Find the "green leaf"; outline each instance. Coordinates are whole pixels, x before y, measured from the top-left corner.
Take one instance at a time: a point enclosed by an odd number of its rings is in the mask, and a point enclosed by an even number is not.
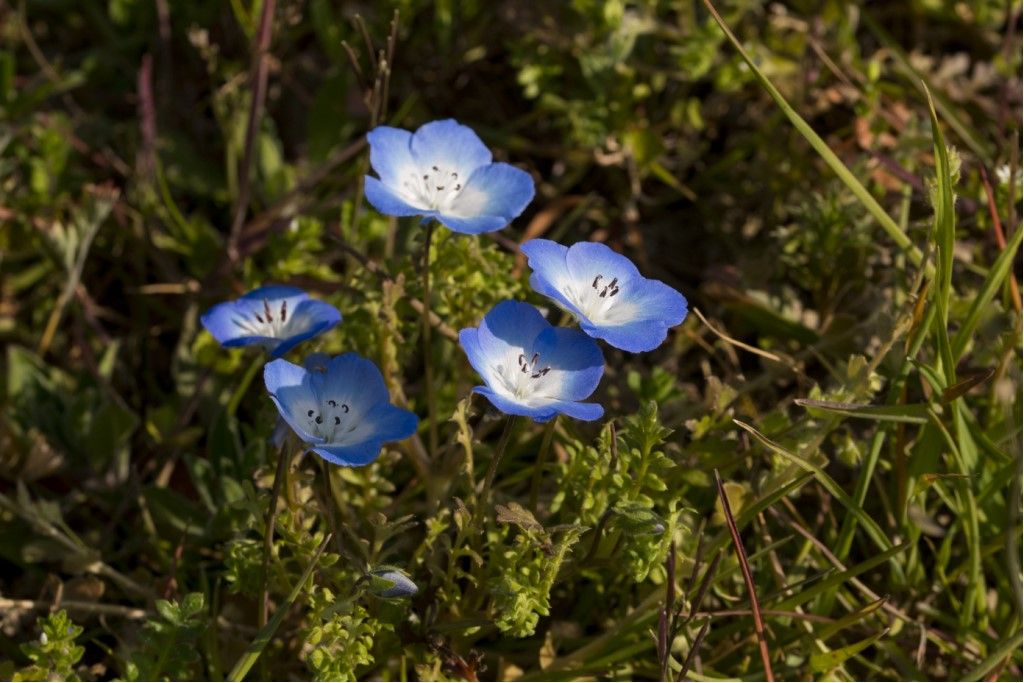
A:
[[[817,673],[826,673],[832,671],[852,656],[857,654],[887,634],[890,629],[885,629],[865,639],[838,649],[822,653],[818,652],[812,653],[809,662],[813,671]]]
[[[929,406],[925,404],[879,405],[858,404],[808,399],[795,399],[794,403],[802,407],[836,413],[848,416],[876,420],[920,424],[927,424]]]

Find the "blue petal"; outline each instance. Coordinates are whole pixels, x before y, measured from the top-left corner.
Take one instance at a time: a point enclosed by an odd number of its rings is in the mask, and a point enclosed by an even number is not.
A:
[[[598,273],[608,280],[616,278],[622,283],[641,277],[636,267],[630,259],[616,252],[603,243],[591,242],[580,242],[569,247],[566,257],[566,263],[572,280],[576,282],[590,282]]]
[[[310,449],[329,462],[342,466],[354,467],[367,465],[379,456],[382,446],[381,441],[368,441],[350,445],[322,445],[316,446]]]
[[[224,302],[214,306],[201,316],[200,320],[205,329],[222,345],[226,345],[232,341],[240,338],[255,339],[249,331],[245,331],[236,323],[240,315],[236,302]],[[258,343],[253,340],[247,343]]]
[[[638,320],[626,324],[613,327],[595,325],[587,321],[581,321],[581,328],[588,334],[596,338],[602,339],[612,346],[631,353],[637,353],[649,351],[658,347],[665,339],[667,335],[667,327],[659,321],[645,320]]]
[[[359,466],[367,464],[377,458],[384,443],[405,439],[415,433],[418,423],[415,413],[384,403],[372,407],[366,411],[360,424],[360,430],[366,434],[366,438],[354,444],[346,444],[330,443],[317,445],[312,450],[334,464],[345,466]]]
[[[403,440],[411,436],[416,432],[418,425],[418,419],[415,413],[395,406],[388,403],[382,403],[367,412],[366,419],[373,433],[373,438],[384,443]]]
[[[498,216],[485,215],[466,218],[460,218],[447,215],[438,215],[438,220],[449,229],[457,233],[474,235],[499,230],[507,226],[510,221],[504,217]]]
[[[532,177],[525,171],[505,163],[493,163],[475,170],[445,213],[445,217],[464,218],[480,216],[496,216],[504,218],[507,223],[521,214],[534,196],[535,189]]]
[[[242,300],[255,300],[261,302],[265,299],[269,300],[292,299],[306,299],[310,297],[305,291],[297,287],[282,285],[267,285],[252,290],[241,297]]]
[[[419,167],[428,169],[435,165],[457,173],[465,179],[477,168],[492,162],[492,154],[471,128],[458,123],[453,118],[428,123],[422,126],[413,134],[410,145],[413,157]]]
[[[559,401],[551,404],[551,407],[564,414],[583,421],[591,421],[596,420],[602,417],[604,413],[604,409],[600,404],[592,403],[569,401]]]
[[[508,415],[513,415],[529,417],[538,422],[546,422],[553,418],[559,411],[551,407],[556,401],[549,403],[532,405],[516,401],[496,392],[485,386],[475,386],[472,391],[487,398],[495,408]]]
[[[264,365],[264,376],[265,386],[283,418],[303,441],[315,444],[324,441],[305,430],[303,416],[310,410],[320,411],[320,406],[310,381],[311,376],[304,368],[282,359],[276,359]]]
[[[550,388],[554,398],[572,401],[578,401],[590,396],[599,384],[604,371],[604,360],[601,350],[591,337],[577,329],[557,327],[547,329],[539,334],[533,347],[533,351],[539,354],[541,364],[551,368],[549,375],[544,378],[545,386]]]
[[[355,353],[349,352],[330,359],[325,372],[311,372],[311,383],[317,399],[321,402],[333,400],[340,404],[346,404],[357,410],[369,410],[380,403],[389,403],[389,395],[381,372],[373,362]]]
[[[688,314],[688,303],[685,297],[679,292],[661,281],[644,278],[641,282],[633,282],[626,293],[628,300],[638,305],[642,313],[639,318],[660,321],[670,327],[680,324]]]
[[[473,369],[487,381],[489,382],[490,372],[490,364],[479,343],[479,330],[476,328],[467,328],[459,331],[459,342],[463,349]]]
[[[566,294],[574,287],[566,262],[568,248],[551,240],[541,239],[531,239],[520,246],[521,252],[527,256],[529,266],[533,271],[530,277],[530,285],[535,291],[554,300],[559,305],[577,317],[581,317],[581,312]]]
[[[342,319],[341,313],[333,306],[325,302],[313,299],[306,299],[297,306],[292,314],[293,325],[303,321],[306,326],[304,330],[281,341],[272,351],[270,355],[271,358],[279,358],[300,343],[318,335],[336,326]]]
[[[364,176],[365,183],[364,187],[365,195],[370,204],[382,214],[400,217],[408,216],[433,214],[434,212],[413,206],[391,189],[379,180],[371,176]]]
[[[514,362],[520,353],[531,349],[540,333],[552,327],[534,306],[520,302],[507,300],[496,305],[485,316],[478,330],[478,342],[483,356],[489,360],[489,366],[498,363],[507,365]]]
[[[408,131],[386,126],[379,126],[366,135],[370,148],[370,162],[373,169],[378,175],[385,185],[397,188],[402,187],[402,182],[412,176],[416,176],[418,166],[413,157],[411,149],[412,134]]]

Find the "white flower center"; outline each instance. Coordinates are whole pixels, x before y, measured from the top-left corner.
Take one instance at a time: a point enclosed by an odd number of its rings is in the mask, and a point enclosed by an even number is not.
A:
[[[543,363],[539,352],[530,354],[525,350],[520,350],[513,363],[498,364],[493,367],[494,373],[500,382],[500,386],[494,388],[502,390],[506,395],[518,399],[527,399],[531,397],[548,395],[548,390],[552,388],[552,381],[549,375],[552,371],[551,367]]]
[[[319,405],[319,409],[311,408],[307,409],[304,417],[309,427],[308,431],[328,443],[340,443],[359,426],[354,416],[350,418],[350,407],[333,399],[329,399]]]
[[[275,339],[285,339],[301,331],[308,322],[304,317],[294,317],[293,311],[289,311],[287,299],[282,299],[279,305],[275,301],[272,305],[269,299],[264,299],[262,311],[258,309],[252,312],[248,316],[242,315],[234,317],[233,322],[243,331],[254,336],[268,337]]]
[[[434,165],[427,169],[422,169],[409,172],[402,184],[407,197],[416,207],[428,210],[441,211],[450,208],[463,188],[465,179],[454,169]]]
[[[609,278],[599,273],[584,283],[574,283],[566,289],[566,293],[577,308],[594,324],[614,325],[630,322],[635,316],[637,306],[619,296],[627,285],[616,277]]]

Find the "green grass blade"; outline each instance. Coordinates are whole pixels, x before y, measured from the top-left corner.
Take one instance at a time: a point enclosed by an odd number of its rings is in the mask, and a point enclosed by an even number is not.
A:
[[[907,542],[894,547],[842,572],[832,574],[817,584],[806,589],[778,603],[769,606],[765,609],[780,610],[789,610],[805,603],[828,590],[841,585],[850,579],[870,570],[884,562],[892,560],[911,545]]]
[[[812,472],[820,484],[853,514],[857,517],[879,548],[886,551],[891,549],[892,545],[876,522],[859,506],[848,495],[820,466],[786,449],[769,439],[752,426],[734,419],[734,423],[749,433],[758,441],[769,449],[792,463],[797,465],[806,470]]]
[[[816,637],[821,640],[826,640],[840,631],[863,620],[885,605],[887,598],[882,597],[867,604],[824,627],[820,632],[816,633]]]
[[[928,422],[928,406],[923,404],[871,405],[846,403],[808,399],[797,399],[793,402],[805,408],[822,410],[851,417],[893,422],[924,424]]]
[[[970,340],[980,321],[983,312],[998,292],[1008,275],[1020,248],[1024,231],[1017,229],[1009,239],[1006,247],[993,264],[982,286],[970,307],[951,343],[953,358],[957,360],[962,357]]]
[[[962,681],[978,681],[984,678],[988,674],[1005,658],[1011,656],[1015,652],[1019,653],[1024,635],[1020,631],[1001,643],[979,664],[963,675]]]
[[[938,314],[935,323],[939,350],[947,387],[956,384],[956,369],[948,334],[948,318],[952,289],[953,254],[955,243],[955,197],[952,186],[950,160],[930,92],[922,82],[929,108],[936,168],[936,194],[934,200],[934,237],[938,250],[937,286],[932,288]]]
[[[229,681],[237,682],[242,681],[255,663],[283,620],[291,606],[295,602],[319,561],[331,538],[329,533],[322,543],[287,599],[278,608],[268,623],[258,632],[250,645],[237,661],[228,676]]]
[[[827,673],[837,668],[845,661],[868,647],[887,634],[889,630],[885,629],[862,640],[837,649],[822,653],[816,652],[811,654],[809,662],[812,670],[818,673]]]
[[[732,32],[709,0],[702,0],[716,22],[750,68],[762,85],[793,125],[832,170],[854,194],[865,208],[878,222],[883,229],[896,244],[907,253],[915,265],[920,265],[923,257],[921,252],[858,179],[853,174],[824,141],[796,111],[755,63]]]

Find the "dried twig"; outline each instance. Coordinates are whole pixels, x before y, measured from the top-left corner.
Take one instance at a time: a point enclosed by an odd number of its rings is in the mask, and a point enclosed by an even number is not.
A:
[[[750,601],[752,615],[761,656],[765,671],[766,680],[770,682],[775,680],[771,666],[771,660],[767,645],[763,620],[761,610],[757,598],[756,591],[745,550],[734,519],[730,504],[717,468],[714,471],[717,487],[727,525],[729,529],[740,565]]]
[[[266,95],[269,63],[268,58],[276,0],[264,0],[262,8],[251,69],[251,101],[245,140],[233,221],[228,244],[228,254],[230,261],[236,262],[239,256],[238,241],[244,223],[249,201],[252,160],[256,137],[262,115]]]

